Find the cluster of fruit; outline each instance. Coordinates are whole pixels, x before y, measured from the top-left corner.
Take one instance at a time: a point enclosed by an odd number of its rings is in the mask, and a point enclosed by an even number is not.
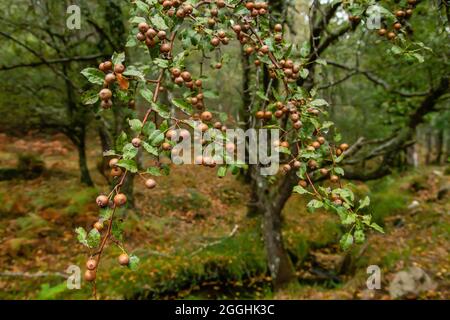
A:
[[[139,33],[135,36],[139,41],[144,42],[150,48],[156,47],[156,44],[161,43],[160,50],[161,53],[168,53],[170,50],[170,44],[166,43],[167,37],[167,33],[163,30],[158,30],[153,27],[149,26],[146,22],[141,22],[138,26]]]
[[[405,21],[412,16],[413,12],[413,10],[417,4],[417,0],[408,0],[407,2],[409,7],[407,9],[403,10],[404,9],[395,11],[395,16],[397,20],[393,25],[391,30],[386,26],[378,30],[378,34],[383,37],[387,37],[389,40],[393,40],[397,38],[397,33],[403,28],[404,24]]]
[[[116,80],[119,75],[120,77],[125,70],[125,65],[119,64],[113,65],[112,61],[104,61],[99,66],[99,70],[105,73],[104,84],[103,89],[99,92],[99,96],[101,100],[101,107],[104,109],[108,109],[112,107],[112,96],[113,96],[112,92],[109,88]]]
[[[268,13],[269,7],[268,3],[266,2],[247,2],[245,6],[249,10],[252,17],[256,17],[265,15]]]
[[[168,16],[172,17],[175,16],[178,18],[182,19],[189,15],[193,13],[194,7],[190,4],[185,4],[186,0],[159,0],[159,2],[167,12]]]

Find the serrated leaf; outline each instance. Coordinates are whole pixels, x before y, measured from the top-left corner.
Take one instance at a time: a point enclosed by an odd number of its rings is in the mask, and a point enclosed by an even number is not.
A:
[[[123,148],[123,159],[126,160],[130,160],[135,158],[138,153],[138,149],[131,144],[132,143],[127,143]]]
[[[119,135],[116,140],[116,150],[123,150],[124,147],[128,140],[126,133],[122,131]]]
[[[192,114],[193,112],[193,110],[192,105],[188,104],[184,99],[173,99],[172,102],[176,107],[180,109],[184,112],[188,114]]]
[[[144,2],[139,0],[135,2],[136,5],[138,10],[144,13],[147,13],[149,10],[149,6]]]
[[[95,248],[99,246],[101,237],[100,234],[98,230],[94,228],[94,229],[91,230],[87,236],[87,243],[90,248]]]
[[[140,71],[134,68],[127,68],[127,69],[123,74],[124,76],[131,77],[135,77],[139,79],[141,81],[145,81],[145,75]]]
[[[326,100],[322,99],[317,99],[313,100],[310,104],[313,106],[318,107],[323,106],[327,106],[328,104],[328,102]]]
[[[338,175],[344,176],[344,172],[345,173],[343,168],[339,167],[335,167],[334,169],[333,167],[334,172]]]
[[[159,130],[156,130],[152,132],[152,133],[148,138],[149,143],[153,146],[158,146],[164,141],[165,137],[163,133]]]
[[[159,116],[165,119],[171,118],[170,117],[170,111],[168,107],[162,104],[154,103],[152,103],[152,109],[159,114]]]
[[[305,69],[300,70],[300,74],[299,72],[301,78],[305,79],[307,78],[309,74],[309,70],[304,68]]]
[[[312,210],[313,210],[323,207],[323,202],[322,202],[318,200],[314,199],[310,201],[307,205],[308,208]]]
[[[119,52],[121,53],[114,52],[114,53],[111,59],[113,64],[115,65],[118,64],[123,64],[123,63],[125,60],[125,53],[123,52]]]
[[[151,103],[153,103],[153,92],[147,88],[145,88],[140,91],[141,96],[147,101]]]
[[[155,147],[146,142],[142,142],[144,143],[142,144],[145,150],[152,155],[156,157],[158,157],[159,156],[158,149]]]
[[[91,90],[84,92],[82,95],[81,100],[84,105],[91,105],[96,103],[99,99],[99,95],[97,90]]]
[[[293,190],[295,192],[302,195],[305,194],[313,194],[304,188],[300,186],[295,186]]]
[[[160,168],[158,167],[149,167],[148,169],[147,167],[146,173],[147,173],[153,176],[160,176],[162,175],[160,171]]]
[[[143,127],[142,132],[145,136],[149,137],[156,129],[156,127],[155,123],[151,122],[152,121],[147,121]]]
[[[375,230],[379,232],[384,234],[384,232],[383,228],[376,223],[375,224],[374,222],[370,224],[370,227]]]
[[[80,243],[86,246],[87,246],[87,242],[86,237],[87,237],[87,233],[84,228],[80,227],[79,227],[75,229],[75,231],[77,234],[77,238]]]
[[[117,166],[121,167],[133,173],[136,173],[138,170],[137,165],[135,161],[130,159],[121,159],[117,164]]]
[[[103,72],[96,68],[87,68],[83,70],[82,69],[81,74],[85,77],[86,77],[89,82],[94,84],[103,85],[104,81],[105,74]]]
[[[129,122],[129,124],[132,130],[137,133],[141,133],[142,129],[142,122],[138,119],[130,119]]]
[[[353,236],[351,234],[347,233],[345,234],[344,234],[340,240],[340,244],[342,249],[345,251],[349,249],[353,244]]]
[[[363,208],[368,207],[370,204],[370,199],[367,195],[364,199],[359,201],[359,205],[358,210],[362,209]]]
[[[168,29],[168,27],[165,22],[163,18],[160,15],[156,14],[151,19],[152,24],[159,30],[164,30]]]

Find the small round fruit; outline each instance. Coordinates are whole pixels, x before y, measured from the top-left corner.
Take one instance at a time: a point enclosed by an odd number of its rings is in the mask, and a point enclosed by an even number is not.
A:
[[[257,119],[263,119],[265,114],[264,111],[257,111],[255,115]]]
[[[114,73],[110,73],[106,75],[105,78],[105,82],[109,84],[115,83],[114,82],[116,79],[116,77]]]
[[[349,149],[349,145],[345,143],[342,144],[338,147],[343,151],[345,151]]]
[[[325,176],[328,175],[328,169],[324,168],[320,169],[320,171],[321,175]]]
[[[105,195],[100,195],[96,198],[96,202],[99,207],[103,208],[107,206],[109,202],[109,200],[107,196]]]
[[[284,141],[280,143],[280,146],[285,148],[289,148],[290,146],[288,141]]]
[[[317,140],[320,144],[324,144],[326,141],[327,140],[323,137],[318,137]]]
[[[141,22],[140,24],[139,22],[138,28],[141,33],[143,33],[147,32],[148,28],[149,30],[149,25],[145,22]]]
[[[301,162],[297,160],[295,161],[294,161],[292,166],[294,167],[292,168],[299,169],[301,166]]]
[[[211,112],[207,111],[206,111],[202,113],[201,116],[202,121],[208,122],[212,120],[213,116]]]
[[[168,43],[163,43],[160,47],[160,52],[163,53],[169,53],[171,50],[171,45]]]
[[[165,31],[161,30],[157,33],[157,36],[160,41],[161,40],[165,40],[167,35]]]
[[[378,30],[378,34],[381,36],[385,36],[387,34],[387,30],[384,28]]]
[[[312,144],[312,146],[316,149],[320,148],[321,144],[317,141],[314,141]]]
[[[305,180],[300,180],[298,184],[300,186],[304,188],[306,188],[308,186],[308,182]]]
[[[86,264],[87,269],[93,271],[91,270],[95,270],[97,266],[97,261],[94,259],[89,259]]]
[[[102,100],[101,103],[101,107],[104,109],[110,109],[112,107],[113,103],[111,99],[107,99],[109,100]]]
[[[114,72],[117,73],[121,74],[122,73],[125,71],[125,66],[122,64],[116,64],[114,67]]]
[[[125,253],[121,254],[118,258],[118,261],[120,265],[125,266],[129,265],[130,260],[128,255]]]
[[[104,226],[103,225],[101,222],[97,221],[93,226],[96,230],[100,232],[101,231],[102,231]]]
[[[388,39],[391,40],[395,39],[396,37],[396,36],[395,32],[389,32],[387,35]]]
[[[274,27],[275,32],[281,32],[283,30],[283,26],[280,24],[276,24]]]
[[[111,61],[106,61],[102,64],[104,65],[104,70],[101,71],[106,71],[104,72],[112,70],[113,65]]]
[[[397,30],[400,30],[402,28],[402,24],[398,22],[394,24],[394,28]]]
[[[120,177],[122,174],[123,173],[121,168],[119,167],[113,167],[111,170],[110,175],[113,177]]]
[[[145,186],[149,189],[153,189],[155,188],[157,184],[155,180],[153,179],[149,179],[145,181]]]
[[[333,201],[334,204],[338,206],[341,206],[343,204],[342,200],[338,199],[337,199]]]
[[[290,171],[292,169],[290,165],[289,164],[285,164],[283,167],[283,171],[286,173]]]
[[[96,277],[96,272],[93,270],[86,270],[85,275],[84,273],[84,277],[85,281],[90,282],[91,282],[95,281]]]
[[[127,201],[127,198],[125,194],[121,193],[117,194],[116,194],[114,198],[114,204],[119,207],[125,205]]]
[[[181,73],[181,77],[182,77],[184,81],[188,82],[192,80],[192,76],[191,75],[188,71],[185,71]]]
[[[106,101],[104,100],[109,100],[112,96],[112,91],[109,89],[105,88],[101,90],[99,94],[100,99]]]
[[[131,142],[132,144],[135,148],[139,148],[140,147],[142,142],[141,139],[136,137],[137,138],[133,138]]]
[[[273,115],[271,111],[265,111],[264,114],[264,119],[266,120],[270,120],[272,119],[272,115]]]
[[[161,146],[164,151],[170,151],[172,147],[171,144],[170,144],[166,142],[161,145],[163,146]]]
[[[339,177],[336,175],[331,175],[330,177],[330,181],[334,183],[337,183],[339,181]]]

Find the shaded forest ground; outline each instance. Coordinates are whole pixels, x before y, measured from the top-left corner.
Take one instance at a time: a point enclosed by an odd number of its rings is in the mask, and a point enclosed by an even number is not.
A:
[[[135,190],[137,209],[129,212],[125,222],[125,248],[142,258],[139,269],[134,272],[117,266],[115,258],[119,251],[111,246],[107,251],[99,273],[99,297],[104,299],[127,298],[151,299],[196,298],[216,299],[235,298],[259,299],[264,298],[299,299],[389,299],[388,286],[396,272],[412,266],[421,267],[436,283],[438,288],[420,294],[418,298],[431,299],[450,298],[450,268],[449,264],[450,222],[448,196],[437,200],[439,190],[450,183],[450,179],[443,168],[431,167],[400,174],[367,184],[354,184],[355,193],[371,194],[374,219],[385,227],[386,235],[370,234],[366,244],[355,248],[349,253],[342,253],[336,244],[342,231],[334,216],[325,212],[308,213],[303,207],[307,200],[294,195],[285,209],[285,241],[296,267],[299,283],[277,294],[272,294],[260,231],[260,221],[258,217],[247,218],[245,203],[249,192],[248,187],[232,177],[216,178],[214,169],[185,166],[174,169],[170,177],[158,178],[159,188],[149,191],[141,187],[142,182],[136,178]],[[31,135],[22,139],[0,135],[0,168],[14,168],[17,163],[17,155],[27,153],[39,154],[45,162],[46,170],[37,179],[17,179],[0,182],[0,299],[90,299],[90,285],[83,283],[81,290],[68,290],[63,276],[67,267],[72,264],[83,266],[87,255],[84,248],[77,243],[74,230],[78,226],[89,228],[96,219],[98,211],[93,200],[99,191],[105,191],[109,188],[96,168],[99,155],[97,144],[89,147],[90,168],[98,190],[79,186],[77,154],[62,137],[42,138]],[[382,271],[382,290],[368,291],[365,286],[367,265],[379,265]]]

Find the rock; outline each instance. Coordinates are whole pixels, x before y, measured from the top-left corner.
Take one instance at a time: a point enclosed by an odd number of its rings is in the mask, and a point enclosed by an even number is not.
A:
[[[407,297],[410,298],[415,298],[419,296],[421,292],[431,291],[436,289],[436,285],[434,281],[427,275],[425,271],[420,268],[416,267],[412,267],[410,268],[399,272],[395,274],[393,279],[389,286],[389,291],[391,298],[396,299]]]

